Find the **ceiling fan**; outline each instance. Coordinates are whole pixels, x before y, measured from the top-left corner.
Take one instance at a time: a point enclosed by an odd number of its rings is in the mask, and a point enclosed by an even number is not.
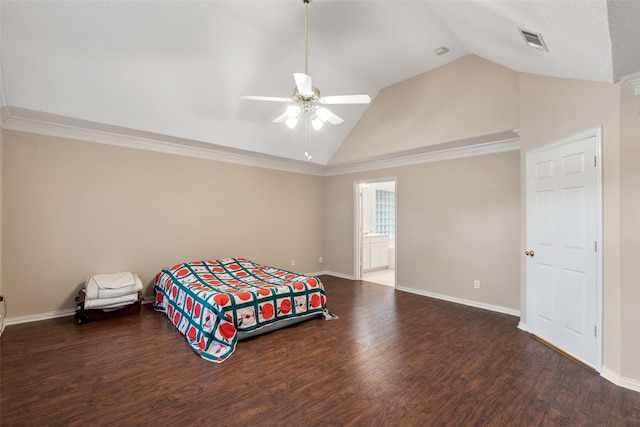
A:
[[[312,78],[308,73],[308,6],[311,0],[303,0],[305,7],[305,72],[293,74],[296,85],[293,92],[293,96],[289,98],[281,97],[259,96],[244,95],[240,99],[289,103],[285,112],[272,121],[276,123],[284,123],[290,128],[295,128],[301,115],[307,115],[313,128],[317,130],[321,128],[325,122],[335,125],[342,123],[343,119],[328,109],[323,105],[340,104],[368,104],[371,100],[368,94],[327,96],[322,97],[319,90],[312,85]]]

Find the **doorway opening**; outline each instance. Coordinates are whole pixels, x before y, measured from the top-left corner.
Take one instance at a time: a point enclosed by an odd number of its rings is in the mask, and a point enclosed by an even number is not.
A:
[[[395,287],[396,281],[396,180],[394,178],[374,181],[360,181],[355,183],[355,197],[356,201],[355,218],[356,225],[355,230],[355,279]]]

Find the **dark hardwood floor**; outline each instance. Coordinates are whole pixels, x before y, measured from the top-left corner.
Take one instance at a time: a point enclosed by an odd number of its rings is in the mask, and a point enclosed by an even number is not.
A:
[[[322,276],[328,295],[329,309],[341,318],[332,322],[315,319],[239,343],[235,353],[221,365],[206,361],[193,353],[165,316],[146,304],[138,315],[77,325],[72,317],[8,326],[1,339],[1,426],[145,426],[225,426],[229,425],[298,426],[556,426],[640,426],[640,394],[615,386],[592,371],[545,346],[517,328],[518,318],[397,291],[386,286]]]

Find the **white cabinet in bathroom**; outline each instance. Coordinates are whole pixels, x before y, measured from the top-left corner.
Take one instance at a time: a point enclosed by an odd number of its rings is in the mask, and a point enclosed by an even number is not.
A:
[[[364,271],[388,268],[389,261],[389,236],[380,234],[371,234],[363,236],[363,247],[362,249],[363,263],[362,267]]]

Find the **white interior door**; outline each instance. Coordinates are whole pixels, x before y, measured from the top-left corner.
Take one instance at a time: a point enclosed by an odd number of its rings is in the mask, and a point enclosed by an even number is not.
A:
[[[599,306],[600,302],[598,278],[599,200],[599,131],[543,150],[536,150],[527,154],[527,265],[527,326],[530,332],[599,370]]]

